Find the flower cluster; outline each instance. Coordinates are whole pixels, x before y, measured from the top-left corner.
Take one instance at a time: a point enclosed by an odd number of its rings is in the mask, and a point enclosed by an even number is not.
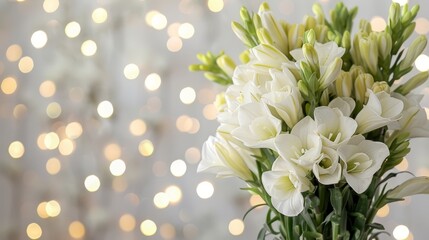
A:
[[[275,19],[267,4],[263,2],[258,13],[251,15],[245,7],[240,12],[242,23],[233,22],[232,27],[237,36],[248,48],[240,57],[242,63],[237,66],[229,56],[222,53],[216,56],[210,53],[197,55],[203,64],[191,65],[191,70],[205,71],[208,79],[227,86],[226,91],[218,95],[215,103],[219,111],[218,118],[219,126],[215,136],[210,136],[203,146],[203,155],[197,171],[212,172],[222,177],[235,176],[247,182],[250,191],[261,196],[270,209],[267,215],[267,226],[262,229],[258,239],[264,239],[266,234],[273,234],[286,239],[297,239],[303,237],[311,239],[367,239],[375,228],[372,222],[376,211],[387,203],[397,201],[408,195],[405,186],[429,184],[429,179],[421,177],[405,182],[403,186],[388,190],[380,186],[398,173],[385,174],[401,161],[409,151],[408,144],[411,137],[429,137],[429,122],[424,109],[418,104],[422,96],[410,92],[428,79],[428,72],[420,72],[401,85],[393,83],[412,70],[412,64],[425,48],[427,41],[425,36],[418,36],[407,49],[401,45],[410,37],[415,25],[413,21],[418,11],[418,6],[408,9],[408,5],[401,7],[395,3],[390,7],[388,27],[382,32],[373,32],[368,22],[363,20],[357,33],[352,40],[350,32],[357,9],[349,10],[340,2],[331,14],[331,23],[326,19],[319,5],[313,7],[314,17],[306,17],[303,24],[291,24]],[[429,193],[428,186],[414,189],[408,194]],[[277,231],[273,225],[274,221],[279,223]]]

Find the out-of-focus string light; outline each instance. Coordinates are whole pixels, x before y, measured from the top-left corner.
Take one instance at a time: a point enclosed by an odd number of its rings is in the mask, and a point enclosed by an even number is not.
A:
[[[67,37],[71,38],[75,38],[76,37],[80,34],[81,30],[80,24],[78,22],[74,21],[73,21],[71,22],[70,22],[66,25],[64,30]]]
[[[153,201],[155,206],[160,209],[166,208],[169,204],[170,202],[167,194],[163,192],[159,192],[154,196]]]
[[[182,40],[178,37],[172,36],[174,37],[170,37],[167,41],[167,43],[166,45],[168,50],[172,52],[177,52],[181,50],[183,45],[183,44]]]
[[[126,165],[124,161],[121,159],[116,159],[110,163],[109,169],[112,175],[115,176],[119,176],[123,175],[126,169]]]
[[[50,80],[45,80],[47,81],[42,82],[39,87],[39,92],[41,96],[47,98],[51,97],[55,94],[56,90],[56,86],[54,82]]]
[[[180,92],[180,100],[185,104],[190,104],[194,102],[196,98],[196,94],[195,90],[191,87],[184,87]]]
[[[46,148],[47,149],[52,150],[57,148],[60,142],[59,136],[54,132],[50,132],[46,134],[44,138],[44,144]]]
[[[168,23],[166,16],[159,12],[153,16],[151,20],[151,25],[154,29],[158,30],[162,30],[163,29],[167,26],[167,21]]]
[[[140,136],[144,135],[147,129],[147,126],[145,122],[141,119],[135,119],[130,123],[129,128],[130,133],[135,136]]]
[[[107,13],[106,9],[102,8],[96,8],[92,13],[92,21],[93,19],[94,23],[98,23],[98,24],[102,23],[106,21],[108,17],[108,13]]]
[[[9,46],[6,51],[6,56],[7,60],[11,62],[15,62],[19,60],[22,56],[22,48],[17,44],[13,44]]]
[[[11,143],[10,144],[8,150],[9,154],[11,157],[16,159],[20,158],[24,155],[25,151],[24,145],[19,141],[15,141]]]
[[[207,104],[203,109],[203,116],[208,120],[215,120],[217,116],[218,112],[214,104]]]
[[[72,222],[71,222],[68,228],[69,235],[73,238],[76,239],[80,239],[84,237],[86,232],[85,227],[80,221],[74,221]]]
[[[83,55],[88,56],[93,56],[97,51],[97,44],[92,40],[87,40],[83,42],[81,46],[81,51]]]
[[[185,159],[188,163],[193,164],[195,164],[199,162],[200,160],[201,154],[199,149],[195,147],[189,147],[185,152]]]
[[[178,37],[179,35],[179,29],[181,25],[181,24],[177,22],[173,22],[175,23],[170,24],[167,29],[168,36],[171,37]]]
[[[222,0],[208,0],[207,4],[210,11],[215,12],[220,12],[224,7],[224,1]]]
[[[384,217],[388,216],[390,211],[389,205],[385,205],[377,211],[376,216],[379,217],[383,218]]]
[[[170,185],[172,186],[168,186],[165,190],[166,195],[167,194],[169,201],[171,204],[175,204],[181,201],[183,195],[181,190],[178,186],[174,185]]]
[[[42,229],[39,224],[35,223],[30,223],[27,227],[26,232],[28,237],[33,240],[38,239],[42,236]]]
[[[228,226],[229,231],[232,235],[237,236],[241,235],[243,233],[245,226],[243,221],[239,219],[234,219],[232,220],[231,220]]]
[[[120,227],[122,231],[126,232],[130,232],[134,230],[135,229],[136,221],[134,216],[130,214],[124,214],[120,217],[119,222],[119,227]]]
[[[74,152],[75,148],[75,143],[70,139],[69,139],[65,138],[67,139],[62,139],[59,144],[58,149],[61,155],[66,156],[70,155]]]
[[[418,18],[414,21],[416,22],[415,32],[419,34],[424,35],[429,33],[429,20],[425,18]]]
[[[33,46],[37,49],[43,48],[46,44],[48,40],[47,33],[41,30],[37,30],[39,31],[34,32],[31,37],[31,42]]]
[[[146,220],[144,220],[140,225],[140,229],[143,235],[147,236],[151,236],[155,234],[157,232],[157,228],[156,223],[149,219]]]
[[[417,69],[418,70],[422,72],[427,71],[429,71],[429,56],[425,55],[426,54],[421,54],[420,57],[419,55],[415,61],[415,65]]]
[[[202,199],[206,199],[211,198],[214,192],[214,188],[212,184],[213,183],[211,183],[207,181],[203,181],[197,185],[196,191],[198,196]]]
[[[26,105],[22,104],[18,104],[14,107],[13,111],[13,115],[15,119],[19,119],[23,117],[27,111],[27,109]]]
[[[46,163],[46,170],[50,175],[54,175],[58,174],[58,173],[61,169],[61,162],[56,158],[50,158]]]
[[[112,187],[115,192],[124,192],[128,187],[128,183],[125,178],[114,178],[112,182]]]
[[[399,225],[395,227],[393,231],[393,237],[397,240],[403,240],[407,239],[410,233],[410,232],[407,226],[403,225]]]
[[[106,159],[111,161],[120,158],[122,153],[121,148],[118,144],[114,143],[109,143],[111,144],[106,145],[103,152]]]
[[[380,16],[376,16],[372,18],[370,22],[372,30],[378,32],[384,31],[387,25],[385,20],[381,17]]]
[[[171,224],[167,223],[163,224],[162,224],[160,228],[160,234],[163,239],[168,240],[175,239],[176,235],[176,231],[175,227]]]
[[[87,176],[84,182],[85,188],[90,192],[94,192],[98,190],[101,184],[99,178],[95,175],[91,175]]]
[[[76,139],[80,137],[83,132],[83,130],[82,125],[78,122],[70,122],[65,128],[65,133],[68,138],[72,139]]]
[[[187,166],[184,160],[179,159],[174,161],[173,161],[170,166],[170,171],[173,176],[177,177],[181,177],[185,174],[187,170]]]
[[[45,208],[46,208],[46,212],[49,217],[54,217],[58,216],[61,212],[61,207],[57,200],[52,200],[48,202],[47,201]]]
[[[136,64],[130,63],[125,66],[123,72],[125,77],[130,80],[136,79],[139,76],[140,72],[139,68]]]
[[[57,118],[61,115],[62,109],[60,104],[56,102],[49,103],[46,109],[46,113],[49,118],[53,119]]]
[[[48,218],[49,216],[46,211],[46,206],[47,202],[44,201],[44,202],[39,203],[39,204],[36,210],[39,217],[43,219]]]
[[[114,110],[113,106],[110,101],[104,100],[106,101],[103,101],[98,104],[97,111],[100,117],[105,118],[110,118],[112,115],[114,111]]]
[[[146,139],[146,140],[141,141],[138,147],[140,154],[146,157],[150,156],[152,155],[154,151],[154,147],[153,143],[149,140]]]
[[[1,83],[1,89],[3,93],[8,95],[13,94],[16,90],[18,86],[16,79],[12,77],[5,77]]]
[[[255,206],[261,204],[265,204],[265,201],[258,195],[252,195],[249,200],[249,202],[251,206]]]
[[[59,7],[59,0],[44,0],[43,4],[43,8],[46,13],[52,13],[56,11]]]
[[[145,79],[145,87],[150,91],[154,91],[158,89],[159,89],[160,86],[162,81],[160,76],[156,73],[150,73]]]
[[[178,29],[178,34],[181,38],[185,39],[189,39],[192,38],[195,32],[195,30],[192,24],[188,23],[184,23],[180,25]]]
[[[28,73],[32,71],[34,67],[34,63],[32,58],[28,56],[23,56],[19,61],[18,66],[19,70],[23,73]]]

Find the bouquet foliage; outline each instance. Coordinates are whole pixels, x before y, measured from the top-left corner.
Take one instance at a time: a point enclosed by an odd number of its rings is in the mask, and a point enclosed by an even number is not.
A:
[[[223,53],[216,55],[210,52],[196,56],[202,63],[189,66],[192,71],[203,71],[206,78],[226,86],[226,90],[218,95],[215,103],[219,112],[217,120],[220,124],[214,136],[210,136],[203,146],[203,155],[197,171],[210,171],[221,177],[238,177],[247,183],[246,190],[261,197],[268,208],[266,221],[257,238],[293,239],[378,239],[379,234],[385,232],[383,225],[373,222],[377,211],[386,204],[402,200],[407,196],[429,192],[429,177],[414,177],[393,188],[387,187],[387,182],[399,174],[392,169],[400,163],[410,150],[409,140],[416,137],[429,137],[429,121],[424,110],[419,104],[422,96],[410,92],[428,79],[428,72],[420,72],[410,78],[407,74],[413,69],[413,64],[428,43],[425,36],[417,36],[407,48],[404,43],[414,32],[416,15],[420,7],[393,3],[390,7],[387,26],[384,31],[373,31],[369,22],[365,20],[360,21],[356,34],[352,35],[353,20],[357,13],[357,8],[348,9],[340,2],[327,18],[319,4],[312,7],[314,16],[307,16],[302,23],[288,23],[275,18],[267,3],[263,3],[257,13],[252,13],[243,7],[240,12],[241,23],[232,22],[232,30],[247,48],[240,56],[241,63],[236,65],[232,58]]]

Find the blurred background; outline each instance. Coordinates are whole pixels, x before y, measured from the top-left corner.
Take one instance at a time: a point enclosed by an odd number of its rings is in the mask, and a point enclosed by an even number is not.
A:
[[[213,175],[196,173],[196,168],[201,156],[201,145],[217,128],[216,111],[212,103],[222,88],[204,79],[201,73],[188,73],[188,65],[197,62],[195,54],[209,50],[218,53],[222,50],[235,57],[245,49],[230,29],[230,21],[239,21],[239,9],[243,5],[256,12],[261,1],[251,0],[50,0],[0,0],[0,240],[31,239],[88,239],[92,240],[175,239],[182,240],[255,239],[264,221],[266,208],[256,209],[242,222],[243,214],[260,200],[239,189],[246,186],[237,179],[216,179]],[[400,203],[393,204],[380,210],[377,220],[384,224],[391,236],[383,239],[425,239],[428,233],[429,197],[417,196]],[[269,0],[270,5],[277,17],[290,22],[301,22],[305,14],[311,14],[311,7],[314,2],[320,2],[327,13],[338,1],[331,0],[309,1]],[[429,140],[417,139],[412,142],[413,150],[397,169],[429,176]],[[373,29],[384,30],[390,1],[348,1],[344,3],[349,6],[359,5],[358,19],[365,18],[371,21]],[[410,1],[410,5],[421,4],[414,37],[418,34],[429,35],[429,1]],[[416,60],[416,72],[429,70],[429,49]],[[415,91],[425,95],[421,105],[429,109],[429,89],[427,84]]]

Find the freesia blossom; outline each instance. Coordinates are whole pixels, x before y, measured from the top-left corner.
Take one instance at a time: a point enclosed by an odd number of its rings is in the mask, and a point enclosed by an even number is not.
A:
[[[356,130],[357,124],[355,120],[349,117],[343,115],[343,113],[337,108],[333,108],[322,106],[315,109],[314,114],[315,121],[317,126],[317,130],[322,140],[324,146],[330,147],[335,149],[342,144],[346,142],[352,137]]]
[[[426,112],[419,104],[423,96],[423,95],[408,94],[405,98],[402,94],[393,93],[392,95],[396,98],[401,100],[404,104],[404,110],[402,113],[402,117],[397,121],[389,124],[389,129],[393,130],[397,130],[399,132],[409,132],[410,138],[423,137],[429,137],[429,120]]]
[[[334,99],[328,104],[328,107],[333,108],[337,108],[341,111],[344,116],[350,116],[354,109],[356,104],[354,100],[352,98],[348,97],[338,97]]]
[[[368,102],[358,114],[355,119],[358,124],[357,133],[362,134],[366,133],[381,127],[385,126],[389,123],[398,119],[399,118],[404,106],[403,102],[395,98],[391,97],[388,93],[384,92],[380,92],[375,94],[370,90],[368,88],[369,97]]]
[[[218,177],[227,177],[236,176],[244,180],[252,180],[252,172],[257,172],[256,163],[251,151],[235,144],[231,142],[226,141],[219,133],[216,137],[210,136],[207,141],[203,144],[202,153],[202,158],[198,166],[197,172],[207,172],[216,173]]]
[[[350,140],[347,144],[343,145],[338,148],[338,153],[343,164],[343,175],[347,182],[356,193],[360,194],[364,192],[369,186],[375,173],[379,170],[383,162],[389,155],[389,149],[384,143],[367,140],[366,141],[362,135],[357,135]]]
[[[342,170],[337,151],[331,148],[324,147],[321,156],[317,162],[313,166],[313,173],[320,183],[327,185],[334,184],[338,183],[340,181],[341,177]]]
[[[271,197],[271,202],[275,209],[276,209],[281,213],[287,216],[297,216],[304,208],[304,199],[302,193],[311,189],[312,187],[310,181],[306,178],[305,173],[301,170],[294,170],[288,161],[280,157],[273,163],[272,170],[262,173],[262,182],[266,191]]]
[[[256,148],[274,148],[274,140],[276,136],[280,134],[281,130],[281,121],[273,116],[270,112],[267,105],[263,103],[249,103],[240,106],[238,110],[238,127],[231,132],[233,136],[243,142],[246,146]]]
[[[311,117],[307,116],[297,123],[292,129],[290,134],[280,134],[275,140],[275,146],[278,153],[282,158],[290,162],[298,168],[302,168],[308,171],[312,169],[313,166],[320,157],[322,148],[322,142],[321,138],[317,135],[317,125]]]
[[[283,53],[272,45],[265,44],[261,44],[249,50],[251,54],[251,61],[248,63],[255,69],[259,72],[267,74],[269,69],[273,68],[281,70],[283,64],[289,60]]]

